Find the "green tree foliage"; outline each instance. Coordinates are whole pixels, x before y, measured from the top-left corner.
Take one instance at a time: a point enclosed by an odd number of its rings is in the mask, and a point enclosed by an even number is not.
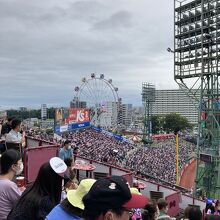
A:
[[[22,120],[29,118],[40,118],[41,116],[41,111],[40,109],[36,110],[36,109],[24,111],[17,110],[11,109],[12,110],[7,110],[7,114],[9,118],[10,117],[13,116]]]
[[[22,120],[29,118],[36,118],[40,119],[41,117],[41,109],[34,109],[25,111],[10,109],[11,110],[7,110],[7,113],[8,117],[12,117],[13,116]],[[49,118],[53,119],[55,115],[55,108],[48,108],[47,111],[48,118]]]
[[[186,117],[181,116],[180,114],[174,113],[169,113],[171,114],[167,114],[164,118],[164,121],[163,130],[167,132],[177,132],[181,130],[183,130],[187,128],[190,128],[191,126]]]
[[[163,127],[163,123],[164,119],[163,116],[158,115],[154,115],[151,117],[152,125],[152,132],[153,134],[157,134],[161,132],[161,130]]]
[[[48,108],[47,111],[48,118],[53,119],[55,118],[55,108],[51,107],[52,108]]]

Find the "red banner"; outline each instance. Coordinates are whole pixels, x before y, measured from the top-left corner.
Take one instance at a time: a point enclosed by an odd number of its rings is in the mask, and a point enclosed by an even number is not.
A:
[[[73,109],[69,109],[69,117],[66,119],[68,124],[76,123],[89,122],[90,120],[90,114],[89,109],[77,108],[71,108]]]
[[[64,125],[73,124],[77,123],[90,122],[90,110],[85,108],[59,108],[61,109],[56,109],[55,114],[55,116],[56,124],[64,126]]]

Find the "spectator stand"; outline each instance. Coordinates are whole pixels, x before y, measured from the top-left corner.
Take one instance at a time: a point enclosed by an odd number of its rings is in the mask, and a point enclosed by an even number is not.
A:
[[[174,186],[173,188],[156,182],[151,181],[139,176],[134,176],[133,172],[127,169],[124,169],[119,166],[110,165],[109,163],[100,162],[84,157],[75,156],[75,160],[84,160],[86,164],[92,164],[96,169],[90,173],[89,177],[95,178],[103,176],[116,175],[122,175],[127,179],[131,186],[133,185],[133,181],[139,179],[137,180],[141,181],[146,187],[140,191],[145,195],[150,198],[151,196],[151,192],[161,192],[165,198],[175,194],[179,193],[180,197],[178,197],[179,201],[171,201],[171,208],[173,208],[174,204],[179,205],[179,209],[184,209],[189,205],[187,204],[198,205],[203,210],[207,204],[203,201],[192,197],[192,196],[182,193],[181,191],[185,192],[186,190],[180,187],[178,188]],[[36,177],[38,171],[41,164],[47,161],[52,157],[57,155],[59,147],[59,145],[53,143],[49,143],[45,141],[39,139],[27,138],[27,148],[25,150],[25,157],[24,161],[25,169],[25,177],[28,182],[34,181]],[[80,179],[88,177],[88,173],[83,170],[79,170],[79,175]],[[29,142],[32,146],[28,146]]]
[[[134,181],[138,179],[139,180],[147,186],[145,188],[141,190],[141,193],[145,195],[149,198],[151,198],[151,194],[149,194],[153,191],[158,192],[162,192],[163,196],[169,198],[171,205],[170,203],[170,208],[175,209],[176,206],[181,209],[185,209],[189,204],[201,206],[200,207],[202,211],[205,208],[206,204],[203,200],[200,200],[193,197],[189,195],[182,193],[181,190],[186,191],[188,191],[187,190],[181,187],[176,188],[178,187],[173,188],[157,183],[147,180],[144,178],[136,176],[134,176],[132,172],[128,170],[115,166],[107,164],[108,163],[99,162],[80,157],[76,157],[76,159],[82,159],[86,161],[88,163],[94,164],[96,167],[95,173],[96,171],[105,175],[120,175],[125,176],[126,180],[130,178],[129,182],[132,186]],[[82,178],[86,178],[85,173],[81,173],[80,177]],[[176,214],[176,210],[171,212]]]
[[[133,141],[122,136],[111,132],[107,131],[104,129],[93,126],[91,128],[95,131],[101,133],[102,133],[107,136],[110,137],[112,137],[119,141],[125,142],[127,143],[134,144],[134,143]]]

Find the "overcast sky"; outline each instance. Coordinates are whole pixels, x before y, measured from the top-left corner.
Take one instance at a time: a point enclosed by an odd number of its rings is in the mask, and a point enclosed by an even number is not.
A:
[[[147,81],[155,84],[157,89],[163,89],[178,88],[173,79],[173,55],[167,52],[167,47],[173,47],[173,0],[86,0],[82,1],[68,0],[0,0],[0,109],[17,106],[40,107],[41,102],[53,106],[68,106],[70,101],[74,96],[74,87],[81,84],[81,77],[89,77],[92,72],[105,74],[105,78],[112,78],[115,86],[119,88],[119,96],[122,97],[124,103],[132,103],[136,105],[141,105],[141,83]]]

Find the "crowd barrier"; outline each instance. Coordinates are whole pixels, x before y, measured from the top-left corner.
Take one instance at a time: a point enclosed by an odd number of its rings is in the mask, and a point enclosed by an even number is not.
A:
[[[28,149],[33,147],[46,146],[50,145],[54,145],[54,144],[48,141],[43,140],[35,138],[30,137],[26,137],[26,145]]]
[[[59,147],[58,145],[51,145],[47,146],[45,145],[43,146],[27,148],[26,148],[24,152],[24,171],[26,179],[27,182],[29,183],[34,181],[35,180],[39,170],[40,166],[44,163],[48,161],[49,161],[49,159],[57,155]]]
[[[179,193],[178,201],[170,201],[170,205],[174,204],[178,204],[180,209],[185,209],[189,204],[201,206],[200,207],[202,211],[205,207],[205,202],[201,200],[192,197],[192,196],[181,193],[180,190],[176,189],[157,183],[151,181],[146,179],[134,176],[131,171],[123,168],[92,160],[87,159],[82,157],[76,156],[75,159],[82,160],[82,159],[87,163],[95,165],[96,169],[92,172],[90,172],[89,177],[94,177],[94,171],[95,172],[107,175],[121,175],[125,177],[129,182],[132,186],[133,181],[136,180],[143,182],[146,186],[146,188],[140,191],[149,198],[151,197],[151,191],[162,192],[165,198],[177,193]],[[30,147],[28,146],[25,150],[25,156],[24,160],[25,168],[25,176],[28,182],[34,181],[38,172],[39,168],[43,163],[47,161],[52,157],[57,155],[59,147],[59,145],[55,145],[51,143],[51,145],[44,145],[36,147]],[[79,173],[80,178],[88,177],[88,172],[80,170]],[[36,142],[41,140],[34,139],[34,142],[29,139],[27,143],[37,144]]]

